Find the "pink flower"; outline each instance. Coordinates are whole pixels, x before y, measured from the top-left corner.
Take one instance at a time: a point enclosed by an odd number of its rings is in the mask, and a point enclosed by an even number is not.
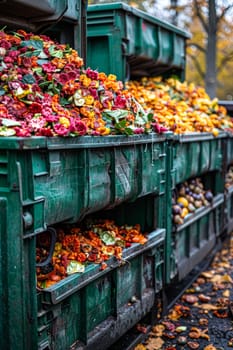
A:
[[[61,73],[58,78],[58,80],[60,84],[64,84],[70,80],[68,74],[69,73]]]
[[[77,76],[77,73],[73,70],[72,70],[67,73],[69,81],[70,80],[75,80]]]
[[[51,63],[45,63],[41,65],[43,66],[42,67],[44,71],[44,72],[49,73],[55,72],[56,70],[56,66]]]
[[[58,136],[67,136],[69,133],[69,129],[67,129],[64,125],[60,124],[54,124],[54,130]]]
[[[51,123],[56,122],[60,119],[59,118],[58,115],[53,114],[51,113],[52,114],[47,114],[45,117],[46,121],[49,122],[53,122]]]
[[[13,63],[14,61],[14,59],[8,56],[5,56],[7,57],[3,57],[5,58],[3,59],[5,63]]]
[[[89,88],[89,89],[90,94],[95,98],[93,99],[98,99],[98,94],[97,89],[91,88]]]
[[[17,57],[20,53],[20,51],[18,50],[11,50],[10,52],[9,50],[8,56],[14,59],[15,61],[17,58]]]
[[[11,48],[11,44],[8,40],[2,39],[0,41],[0,47],[2,47],[8,50]]]
[[[144,128],[143,127],[139,127],[135,129],[134,130],[134,134],[140,134],[144,133]]]
[[[98,78],[98,72],[93,70],[89,68],[88,69],[87,67],[86,72],[87,77],[91,78],[93,80],[97,80]]]
[[[114,101],[114,109],[122,109],[126,108],[126,106],[127,102],[125,98],[120,96],[117,96]]]

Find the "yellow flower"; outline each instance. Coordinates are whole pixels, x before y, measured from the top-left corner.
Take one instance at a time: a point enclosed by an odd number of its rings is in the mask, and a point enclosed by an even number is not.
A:
[[[94,97],[92,95],[89,95],[85,96],[85,103],[88,105],[92,105],[94,102]]]
[[[61,124],[67,128],[70,126],[70,122],[68,118],[64,117],[60,117],[59,120],[60,124]]]
[[[29,88],[26,90],[24,90],[20,87],[18,87],[16,91],[15,89],[14,95],[19,98],[19,99],[24,97],[31,93],[31,89]]]

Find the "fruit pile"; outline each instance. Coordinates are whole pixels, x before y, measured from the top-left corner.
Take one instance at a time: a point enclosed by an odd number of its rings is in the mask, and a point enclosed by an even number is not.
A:
[[[24,137],[35,136],[67,136],[147,133],[154,130],[156,126],[152,115],[145,112],[141,106],[129,92],[123,88],[122,82],[117,80],[115,75],[111,74],[100,73],[90,68],[84,68],[82,59],[75,50],[66,45],[60,44],[55,42],[45,35],[37,35],[20,30],[10,34],[2,30],[0,34],[0,136],[20,136]]]
[[[233,166],[232,164],[229,168],[225,177],[225,188],[227,189],[232,186],[233,186]]]
[[[124,248],[130,247],[132,243],[145,244],[147,241],[146,235],[142,233],[139,223],[133,226],[124,225],[119,227],[113,220],[98,220],[98,222],[89,223],[84,227],[78,226],[66,228],[61,227],[57,229],[57,239],[51,261],[44,266],[37,266],[37,282],[38,288],[47,288],[73,273],[81,273],[85,271],[85,266],[91,263],[100,264],[101,271],[107,267],[106,261],[113,256],[120,260],[122,259],[122,252]],[[51,237],[46,232],[37,236],[36,261],[38,265],[48,258],[51,242]]]
[[[199,178],[195,178],[184,182],[184,183],[179,185],[173,193],[172,202],[172,217],[174,225],[180,225],[184,223],[184,218],[189,214],[194,213],[197,209],[210,204],[213,200],[213,193],[209,190],[205,190],[202,180]]]
[[[138,81],[128,81],[126,87],[130,92],[146,110],[151,110],[158,124],[163,126],[174,132],[176,134],[180,134],[194,132],[212,132],[216,137],[221,129],[230,130],[233,125],[232,119],[228,116],[225,107],[219,105],[216,98],[212,100],[210,98],[203,87],[196,86],[192,83],[182,82],[172,78],[165,80],[159,77],[150,78],[146,77]]]

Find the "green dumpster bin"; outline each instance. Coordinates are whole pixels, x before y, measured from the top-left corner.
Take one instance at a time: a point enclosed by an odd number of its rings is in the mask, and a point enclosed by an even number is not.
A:
[[[129,78],[132,79],[144,76],[154,76],[158,75],[169,76],[175,74],[181,78],[184,78],[186,57],[185,55],[186,45],[186,40],[189,36],[186,32],[166,22],[123,3],[108,3],[110,4],[92,5],[88,6],[87,13],[87,65],[93,68],[108,74],[115,74],[119,80],[125,81]]]

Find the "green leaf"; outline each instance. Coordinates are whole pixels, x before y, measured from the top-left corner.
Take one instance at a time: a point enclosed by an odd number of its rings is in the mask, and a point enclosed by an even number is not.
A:
[[[21,44],[22,47],[27,47],[31,48],[31,47],[37,50],[42,51],[43,49],[43,41],[41,40],[25,40],[27,41],[22,41]]]
[[[0,88],[0,96],[1,96],[5,95],[6,91],[4,89]]]
[[[63,51],[61,50],[56,50],[54,45],[53,45],[49,47],[49,52],[52,57],[62,58],[63,56]]]
[[[42,88],[50,84],[52,82],[48,81],[45,81],[39,84],[40,89],[41,88]]]
[[[121,134],[129,135],[133,135],[134,133],[132,129],[126,126],[126,122],[124,119],[123,121],[119,121],[121,122],[115,124],[115,129]]]
[[[26,57],[39,56],[41,52],[40,50],[36,50],[32,51],[29,51],[22,54],[19,56]]]
[[[48,57],[43,50],[39,52],[41,53],[37,56],[41,59],[45,59],[48,58]]]
[[[21,126],[21,123],[14,120],[11,120],[6,118],[2,118],[1,121],[2,121],[2,125],[6,127]]]
[[[152,122],[154,118],[154,114],[153,113],[149,113],[147,116],[148,121],[151,122]]]
[[[22,79],[23,82],[27,84],[32,84],[36,82],[35,77],[34,79],[33,75],[29,74],[25,74]]]
[[[49,62],[49,60],[43,59],[39,59],[38,61],[37,59],[37,64],[40,65],[41,65],[45,64]]]
[[[62,97],[60,99],[60,103],[62,106],[70,104],[70,103],[66,98]]]
[[[104,231],[99,234],[102,241],[107,245],[111,245],[115,244],[115,234],[110,231]]]
[[[15,134],[16,133],[14,129],[10,129],[9,127],[9,129],[5,127],[0,127],[0,136],[4,136],[6,137],[10,136],[14,136]]]
[[[113,119],[117,122],[119,122],[120,119],[126,118],[129,112],[127,110],[123,110],[119,109],[117,110],[104,110],[104,112],[107,116],[112,118]]]

